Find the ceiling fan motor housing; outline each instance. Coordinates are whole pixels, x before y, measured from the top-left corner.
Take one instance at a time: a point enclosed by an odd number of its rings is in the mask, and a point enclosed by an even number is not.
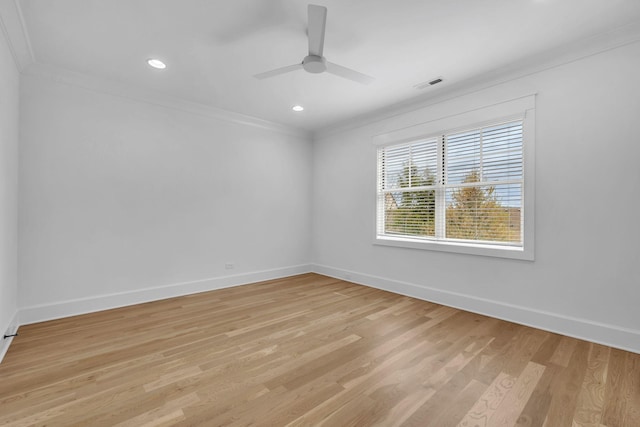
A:
[[[321,73],[327,70],[326,61],[324,57],[319,56],[315,55],[308,55],[303,59],[302,64],[305,71],[312,73]]]
[[[368,84],[372,82],[374,78],[331,62],[327,62],[323,54],[326,24],[326,19],[327,11],[326,7],[317,5],[308,5],[308,55],[299,63],[256,74],[255,77],[261,79],[272,77],[298,70],[302,68],[307,72],[317,74],[325,72],[363,84]]]

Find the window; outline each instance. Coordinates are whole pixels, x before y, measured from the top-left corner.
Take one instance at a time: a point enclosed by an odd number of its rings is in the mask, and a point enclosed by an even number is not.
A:
[[[399,246],[525,259],[533,259],[532,241],[532,215],[526,215],[533,205],[525,199],[534,195],[526,192],[525,178],[525,136],[531,121],[527,121],[523,113],[516,117],[491,121],[486,124],[407,139],[401,142],[389,142],[377,149],[378,171],[376,243]]]

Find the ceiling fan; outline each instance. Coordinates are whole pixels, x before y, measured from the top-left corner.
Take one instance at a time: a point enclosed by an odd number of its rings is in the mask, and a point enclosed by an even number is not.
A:
[[[374,79],[369,76],[348,68],[327,61],[323,54],[327,10],[325,6],[312,5],[308,5],[308,54],[300,63],[283,67],[254,75],[258,79],[263,79],[271,77],[301,69],[311,73],[318,73],[327,72],[359,83],[366,84],[371,83]]]

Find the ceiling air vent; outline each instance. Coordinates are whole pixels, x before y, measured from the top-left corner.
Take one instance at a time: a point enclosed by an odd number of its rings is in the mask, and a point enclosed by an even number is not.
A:
[[[414,88],[421,90],[437,84],[442,82],[444,78],[440,77],[438,77],[428,81],[420,83],[416,85],[414,85]]]

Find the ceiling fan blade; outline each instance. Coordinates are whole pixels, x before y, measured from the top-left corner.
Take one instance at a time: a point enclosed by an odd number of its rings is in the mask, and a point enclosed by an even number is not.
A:
[[[359,72],[327,61],[326,64],[327,67],[326,72],[360,83],[366,85],[372,83],[374,80],[374,78]]]
[[[322,57],[324,44],[326,22],[327,10],[325,6],[311,5],[308,5],[308,35],[309,55],[313,55]]]
[[[290,65],[254,75],[255,78],[259,79],[263,79],[294,71],[302,68],[302,64],[300,63],[298,64]]]

